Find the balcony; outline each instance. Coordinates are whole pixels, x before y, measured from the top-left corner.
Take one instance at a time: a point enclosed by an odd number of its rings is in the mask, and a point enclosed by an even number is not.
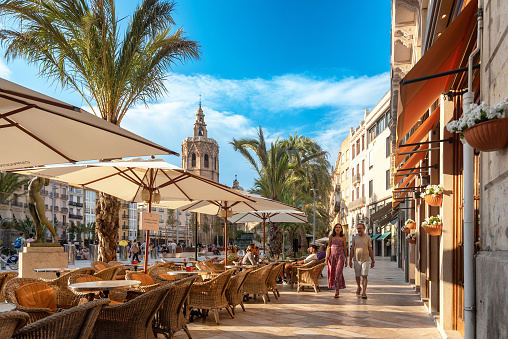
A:
[[[334,208],[334,212],[337,213],[341,210],[340,209],[341,204],[338,200],[336,203],[335,201]]]
[[[79,207],[83,207],[83,203],[71,201],[69,201],[69,205]]]
[[[50,192],[49,195],[51,197],[53,197],[53,194],[55,198],[58,198],[59,197],[59,193],[54,193],[54,194]]]
[[[128,219],[129,217],[129,215],[127,214],[123,214],[122,217],[124,219]]]
[[[122,225],[122,229],[124,230],[128,230],[129,228],[129,226],[127,225]]]
[[[41,193],[39,194],[43,195],[47,195],[50,193],[46,190],[43,190],[39,192]]]
[[[123,203],[122,206],[124,208],[129,208],[129,204],[127,203]]]
[[[55,206],[54,209],[55,212],[58,212],[59,211],[59,207],[57,206]]]
[[[64,207],[62,207],[61,210],[61,212],[66,213],[68,213],[68,208]]]
[[[83,216],[81,215],[69,214],[69,218],[74,219],[78,219],[82,220],[83,218]]]
[[[69,223],[67,222],[62,222],[62,226],[67,227],[69,226]]]
[[[352,176],[352,183],[353,185],[360,184],[361,180],[361,174],[358,173]]]
[[[22,207],[23,207],[23,203],[15,201],[12,201],[11,204],[11,206]]]
[[[83,203],[77,202],[75,206],[79,207],[83,207]]]
[[[68,195],[66,194],[62,194],[61,197],[61,199],[66,200],[68,199]]]
[[[348,210],[351,211],[352,211],[359,208],[364,207],[366,202],[366,198],[364,197],[362,197],[355,200],[348,205]]]

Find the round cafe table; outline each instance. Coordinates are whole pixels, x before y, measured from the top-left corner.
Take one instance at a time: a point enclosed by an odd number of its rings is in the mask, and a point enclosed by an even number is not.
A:
[[[11,303],[1,302],[0,303],[0,313],[5,312],[13,311],[16,307],[15,305]]]
[[[103,280],[101,281],[92,281],[76,283],[68,285],[68,289],[69,288],[77,292],[87,292],[104,291],[105,298],[108,298],[110,290],[131,288],[140,286],[141,282],[137,280]]]
[[[35,272],[40,273],[44,273],[53,272],[55,273],[57,278],[60,277],[61,273],[72,271],[74,269],[68,268],[37,268],[32,270]]]
[[[192,272],[184,270],[177,270],[173,271],[168,271],[167,274],[172,275],[178,275],[183,274],[192,275],[207,274],[214,273],[213,271],[201,270],[193,270]]]

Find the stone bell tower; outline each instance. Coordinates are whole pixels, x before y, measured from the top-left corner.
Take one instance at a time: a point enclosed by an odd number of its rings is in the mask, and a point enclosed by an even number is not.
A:
[[[219,182],[219,148],[218,144],[214,139],[208,138],[205,120],[205,116],[201,107],[201,99],[196,115],[196,119],[193,130],[193,136],[185,139],[182,144],[182,168],[187,170],[192,173],[197,174],[212,180]]]

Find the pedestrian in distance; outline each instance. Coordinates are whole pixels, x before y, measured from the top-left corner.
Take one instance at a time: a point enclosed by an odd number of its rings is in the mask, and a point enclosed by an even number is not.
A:
[[[369,255],[371,259],[370,268],[374,268],[375,262],[372,247],[372,240],[365,232],[365,225],[360,223],[357,226],[358,235],[353,237],[352,242],[349,265],[353,268],[353,260],[354,262],[355,275],[357,284],[357,290],[356,294],[359,298],[360,294],[363,299],[367,299],[367,295],[366,292],[368,280],[367,278],[369,270]]]
[[[343,270],[347,265],[347,256],[346,241],[341,224],[336,224],[333,229],[329,237],[328,246],[326,252],[325,262],[327,263],[328,277],[328,287],[331,289],[335,289],[335,293],[334,298],[339,298],[340,290],[346,288],[345,280],[343,274]]]

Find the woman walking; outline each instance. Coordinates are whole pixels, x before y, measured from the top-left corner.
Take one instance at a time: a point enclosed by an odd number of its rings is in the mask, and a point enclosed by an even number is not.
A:
[[[345,280],[343,274],[343,269],[347,263],[347,256],[346,243],[341,224],[336,224],[333,229],[329,238],[328,247],[326,253],[326,257],[325,262],[327,263],[328,271],[328,287],[331,289],[335,289],[335,298],[339,298],[340,289],[345,289],[346,287]]]

